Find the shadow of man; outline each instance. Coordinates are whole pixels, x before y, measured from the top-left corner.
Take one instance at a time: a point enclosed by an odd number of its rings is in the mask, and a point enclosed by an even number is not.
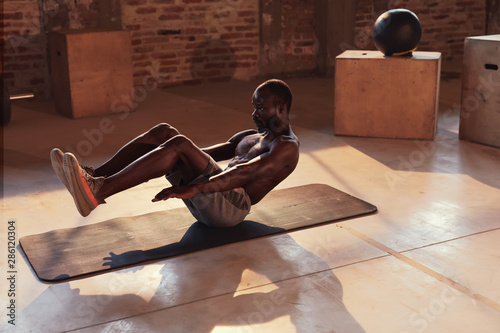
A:
[[[71,289],[68,283],[52,285],[20,313],[19,323],[25,328],[42,327],[47,331],[64,331],[85,328],[82,332],[91,331],[109,332],[120,331],[147,332],[211,332],[215,327],[226,326],[241,332],[250,332],[266,323],[278,320],[280,325],[294,326],[297,332],[329,332],[334,331],[365,332],[347,310],[342,300],[343,294],[342,285],[324,260],[303,248],[288,233],[273,237],[265,237],[246,242],[244,246],[231,245],[221,247],[214,251],[200,251],[161,262],[161,282],[147,288],[157,288],[148,302],[125,286],[131,278],[122,279],[122,285],[108,293],[102,286],[98,287],[103,294],[97,295],[82,295],[80,289]],[[147,251],[132,251],[104,258],[106,266],[119,267],[127,257],[140,255],[151,258],[176,249],[193,246],[208,239],[216,246],[230,243],[229,237],[247,237],[267,231],[282,232],[283,229],[269,227],[253,221],[245,221],[238,230],[210,229],[199,223],[193,224],[179,242]],[[144,265],[99,277],[98,282],[107,277],[108,286],[120,275],[135,270],[134,278],[143,281],[147,285],[148,273]],[[129,292],[119,295],[120,288]],[[44,315],[40,317],[40,309],[44,309]]]

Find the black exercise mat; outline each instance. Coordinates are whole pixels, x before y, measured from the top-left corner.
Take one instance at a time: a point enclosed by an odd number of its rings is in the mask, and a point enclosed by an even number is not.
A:
[[[312,184],[291,188],[272,191],[261,202],[254,206],[244,222],[232,228],[210,228],[195,220],[186,208],[180,208],[130,217],[121,217],[90,225],[73,228],[61,229],[20,238],[20,244],[40,280],[51,282],[62,281],[121,267],[126,267],[143,262],[165,258],[241,241],[325,223],[342,220],[376,212],[377,207],[329,186],[321,184]]]

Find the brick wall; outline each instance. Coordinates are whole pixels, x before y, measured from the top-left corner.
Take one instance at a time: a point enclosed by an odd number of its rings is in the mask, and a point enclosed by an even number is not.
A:
[[[121,28],[128,30],[132,36],[134,81],[135,85],[142,85],[146,79],[155,78],[159,87],[183,83],[188,84],[228,80],[232,78],[245,80],[258,75],[259,31],[258,0],[121,0]],[[50,2],[40,2],[36,0],[5,0],[5,4],[2,8],[2,44],[4,49],[2,63],[3,73],[12,94],[27,92],[34,92],[37,96],[49,98],[51,94],[46,32],[62,29],[100,28],[103,24],[99,20],[99,0],[58,0]]]
[[[50,98],[51,93],[46,32],[56,29],[103,27],[102,6],[112,4],[118,6],[119,20],[113,21],[120,27],[129,31],[132,36],[134,85],[141,85],[146,78],[154,77],[160,86],[220,81],[232,78],[244,80],[260,75],[265,76],[259,65],[259,29],[260,23],[259,0],[77,0],[56,0],[50,1],[28,0],[4,0],[0,15],[2,19],[0,23],[3,52],[2,67],[11,93],[33,92],[39,96]],[[422,22],[423,34],[418,50],[439,51],[443,53],[443,62],[460,64],[464,38],[471,35],[483,35],[486,30],[486,0],[429,0],[425,1],[409,0],[358,0],[354,46],[360,49],[374,49],[372,37],[373,24],[378,15],[390,8],[405,7],[415,12]],[[316,67],[317,40],[314,29],[315,19],[315,0],[284,0],[279,3],[282,7],[280,19],[282,32],[282,58],[284,63],[280,70],[286,74],[310,72]],[[496,26],[498,14],[490,14],[490,26]]]
[[[8,83],[10,88],[11,94],[27,92],[43,93],[43,88],[46,83],[47,61],[45,49],[45,43],[40,33],[40,17],[37,2],[32,0],[27,0],[23,1],[5,1],[1,15],[2,43],[3,53],[2,62],[3,74],[4,78]]]
[[[486,0],[430,0],[426,1],[412,0],[388,0],[386,9],[375,12],[374,7],[374,0],[359,0],[359,4],[357,16],[355,46],[360,49],[375,49],[372,36],[373,32],[373,25],[377,17],[387,9],[404,8],[411,10],[418,16],[422,26],[422,37],[418,47],[418,51],[441,51],[444,70],[460,70],[465,36],[484,35],[486,31]]]
[[[80,0],[77,4],[71,0],[43,1],[31,0],[5,0],[2,7],[0,26],[2,30],[1,39],[3,49],[2,66],[4,78],[8,83],[11,94],[32,92],[39,97],[51,98],[51,87],[49,70],[47,37],[46,32],[56,29],[71,28],[75,29],[84,28],[94,28],[98,26],[98,11],[91,0]]]
[[[145,77],[155,77],[160,85],[187,83],[214,82],[232,79],[247,79],[258,74],[259,31],[258,24],[258,0],[217,0],[125,0],[122,4],[122,26],[131,32],[133,52],[134,80],[136,85],[140,85]]]
[[[317,47],[316,42],[314,20],[315,22],[315,13],[314,6],[315,0],[288,0],[283,2],[283,17],[282,19],[283,33],[282,37],[284,41],[284,60],[285,64],[284,68],[285,72],[293,73],[294,72],[306,72],[316,69],[316,53]]]
[[[486,0],[487,2],[487,34],[500,34],[500,0]]]

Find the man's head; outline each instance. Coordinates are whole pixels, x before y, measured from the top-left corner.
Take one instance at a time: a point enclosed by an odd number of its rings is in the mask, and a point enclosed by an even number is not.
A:
[[[289,125],[289,113],[292,101],[292,94],[290,89],[286,83],[281,80],[276,79],[272,79],[266,81],[257,87],[252,97],[252,104],[254,108],[254,112],[252,114],[254,121],[259,129],[267,129],[273,131],[280,131]]]
[[[273,96],[273,102],[276,106],[281,105],[285,105],[287,109],[287,112],[290,112],[292,101],[292,94],[290,89],[288,85],[284,81],[277,79],[271,79],[266,81],[257,87],[256,91],[262,90],[269,89]]]

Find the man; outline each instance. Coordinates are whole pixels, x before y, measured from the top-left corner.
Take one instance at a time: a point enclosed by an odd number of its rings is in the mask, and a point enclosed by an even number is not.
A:
[[[194,143],[168,124],[159,124],[122,147],[112,158],[96,169],[80,166],[74,155],[70,153],[64,154],[57,148],[51,151],[51,159],[54,170],[73,196],[76,205],[82,216],[86,216],[109,196],[156,178],[166,175],[173,186],[162,190],[153,198],[153,202],[175,198],[182,199],[195,218],[211,227],[226,227],[233,226],[243,221],[250,210],[250,206],[257,203],[296,168],[299,156],[299,141],[292,131],[289,116],[292,99],[291,91],[284,81],[273,79],[259,85],[252,96],[253,111],[252,116],[257,128],[256,130],[245,130],[234,135],[226,142],[202,149],[198,148]],[[230,160],[227,168],[223,171],[215,161]]]

